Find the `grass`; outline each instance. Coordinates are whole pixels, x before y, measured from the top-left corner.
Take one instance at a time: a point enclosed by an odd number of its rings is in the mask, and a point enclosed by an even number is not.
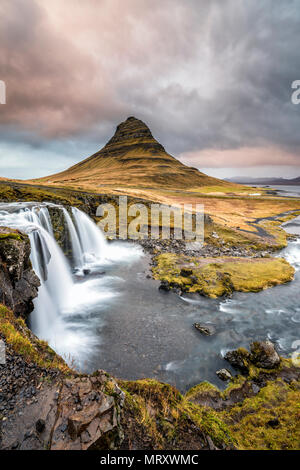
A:
[[[159,255],[155,258],[156,264],[152,269],[154,278],[163,281],[167,281],[173,287],[180,287],[184,292],[197,293],[208,297],[215,298],[224,295],[230,295],[233,291],[250,292],[257,292],[263,289],[287,282],[293,279],[294,273],[294,269],[286,260],[279,258],[236,258],[230,257],[208,258],[196,258],[177,255],[173,253],[165,253]]]
[[[299,425],[300,413],[300,405],[299,400],[300,384],[299,380],[293,380],[288,383],[273,375],[276,371],[272,371],[249,366],[250,373],[247,377],[238,375],[222,393],[215,385],[205,382],[195,386],[186,393],[185,398],[194,404],[209,403],[209,397],[214,404],[218,401],[225,404],[232,397],[237,397],[237,393],[240,389],[239,398],[235,404],[227,405],[223,410],[217,412],[218,419],[226,425],[230,436],[238,449],[245,450],[298,450],[300,443],[300,429]],[[256,395],[244,398],[244,390],[251,390],[252,380],[260,382],[259,378],[262,373],[264,377],[264,385]],[[282,358],[280,367],[276,372],[292,366],[291,360]]]
[[[231,434],[236,441],[239,449],[248,450],[298,450],[300,443],[300,405],[299,401],[300,383],[295,381],[288,384],[279,379],[270,382],[254,397],[246,399],[242,405],[238,404],[230,409],[220,413],[220,419],[227,423]]]
[[[156,449],[170,448],[170,442],[176,448],[180,448],[180,442],[186,432],[191,428],[191,424],[197,430],[198,444],[199,446],[199,434],[208,435],[217,446],[227,445],[232,446],[234,441],[231,437],[230,432],[226,424],[221,420],[216,412],[197,405],[191,402],[170,385],[161,383],[152,379],[145,379],[134,381],[119,381],[119,384],[126,393],[125,407],[130,410],[134,414],[139,425],[143,426],[144,432],[150,436],[154,444]]]
[[[9,233],[1,233],[0,231],[0,240],[16,240],[20,241],[24,239],[24,238],[20,232],[14,231],[12,230],[14,229],[8,229],[11,230]],[[1,231],[1,227],[0,229]]]
[[[144,123],[136,119],[129,119],[119,125],[113,138],[99,151],[79,163],[60,173],[35,180],[32,180],[44,184],[60,184],[84,187],[97,191],[99,185],[108,185],[116,187],[131,187],[136,185],[143,188],[155,188],[164,187],[177,188],[196,187],[217,185],[221,187],[228,187],[235,188],[239,186],[205,175],[194,168],[188,167],[167,153],[163,147],[153,137],[150,131]]]
[[[36,364],[41,367],[58,369],[65,373],[70,372],[69,368],[60,356],[57,355],[49,346],[47,342],[37,339],[28,328],[22,318],[16,318],[11,310],[0,303],[0,333],[8,345],[13,349],[16,354],[22,355],[25,360]]]
[[[116,209],[116,220],[118,229],[118,195],[128,195],[128,204],[143,202],[148,210],[152,202],[171,205],[175,207],[184,203],[204,205],[205,214],[210,217],[210,222],[205,222],[205,242],[217,246],[242,247],[251,251],[256,251],[268,249],[277,250],[287,245],[287,233],[279,226],[282,222],[291,219],[300,213],[300,200],[284,198],[263,197],[253,198],[230,193],[223,196],[213,196],[196,192],[187,184],[185,189],[169,189],[164,187],[165,185],[151,189],[144,189],[139,185],[133,190],[129,186],[111,185],[101,185],[94,186],[76,185],[71,181],[46,185],[45,181],[39,184],[8,181],[0,181],[0,200],[5,201],[46,201],[69,206],[73,205],[89,212],[92,217],[101,224],[102,219],[96,217],[97,204],[106,202],[113,205]],[[294,214],[283,215],[276,221],[263,221],[256,225],[251,224],[256,218],[274,216],[287,211],[294,211]],[[146,227],[145,231],[150,232],[149,217],[143,217],[139,224]],[[258,233],[257,227],[264,229],[265,235]],[[133,217],[128,217],[128,225],[133,221]],[[171,231],[174,224],[171,217]],[[219,238],[213,237],[214,231]],[[243,188],[238,186],[239,191]],[[161,228],[161,221],[158,222]]]

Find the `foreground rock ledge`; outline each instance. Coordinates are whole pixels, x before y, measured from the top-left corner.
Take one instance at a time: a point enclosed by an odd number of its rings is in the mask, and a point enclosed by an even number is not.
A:
[[[31,332],[10,313],[5,317],[23,338],[31,339],[32,350],[25,360],[23,354],[17,353],[15,344],[6,344],[9,357],[8,366],[0,366],[0,384],[6,384],[5,393],[0,396],[0,405],[6,399],[6,404],[0,413],[0,449],[51,449],[55,450],[164,449],[194,450],[225,449],[298,449],[300,442],[300,432],[297,428],[297,422],[300,385],[300,370],[289,359],[279,358],[274,354],[273,345],[263,342],[253,343],[250,351],[238,349],[231,357],[243,357],[244,373],[231,378],[230,384],[224,392],[205,382],[194,387],[185,395],[180,394],[174,387],[151,379],[132,381],[117,380],[101,370],[91,375],[80,375],[69,369],[57,355],[33,336]],[[267,357],[269,368],[258,367],[258,359],[265,362]],[[26,378],[25,383],[19,382],[19,376]],[[5,339],[0,325],[0,335]]]
[[[26,406],[22,412],[13,413],[2,425],[1,449],[18,449],[22,450],[31,449],[72,450],[113,449],[119,446],[123,439],[122,429],[120,425],[120,408],[124,399],[124,394],[113,379],[109,381],[114,390],[114,396],[105,394],[103,390],[107,381],[107,376],[102,370],[92,376],[79,377],[55,382],[49,386],[43,387],[36,400]]]

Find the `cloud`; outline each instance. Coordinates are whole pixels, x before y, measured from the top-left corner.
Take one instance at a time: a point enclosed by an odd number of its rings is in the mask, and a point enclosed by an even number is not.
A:
[[[277,166],[292,166],[299,165],[299,154],[293,154],[276,147],[241,147],[241,148],[221,150],[207,150],[182,153],[178,158],[185,164],[192,166],[196,165],[201,168],[220,168],[233,167],[237,168],[241,167],[258,166],[272,165]]]
[[[200,166],[205,161],[207,167],[242,165],[246,154],[252,165],[281,164],[283,158],[291,165],[300,165],[300,107],[291,103],[291,83],[299,78],[300,60],[298,49],[300,30],[300,14],[298,1],[246,0],[163,0],[87,0],[81,3],[75,0],[46,2],[42,0],[2,0],[0,6],[0,79],[5,81],[7,86],[7,104],[0,107],[0,121],[1,133],[10,144],[24,137],[26,145],[51,147],[52,159],[50,172],[55,161],[59,162],[62,141],[65,145],[67,158],[72,162],[71,148],[89,149],[94,144],[95,150],[111,136],[116,125],[131,114],[144,120],[169,152],[192,161],[194,166]]]

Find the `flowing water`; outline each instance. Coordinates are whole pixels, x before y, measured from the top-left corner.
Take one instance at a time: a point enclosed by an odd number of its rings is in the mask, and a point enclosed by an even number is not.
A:
[[[54,206],[64,214],[72,251],[71,263],[64,255],[54,239],[50,216],[46,204],[15,203],[11,204],[0,204],[0,225],[15,227],[27,232],[31,242],[33,267],[41,279],[38,298],[34,302],[35,307],[30,317],[31,327],[38,336],[48,341],[52,347],[80,370],[90,372],[100,367],[119,377],[130,379],[152,377],[174,384],[183,391],[203,380],[207,380],[220,386],[225,386],[215,374],[216,369],[229,365],[221,358],[227,350],[242,346],[248,347],[252,340],[269,338],[276,343],[280,354],[289,355],[293,350],[293,342],[300,339],[300,241],[293,241],[280,254],[296,267],[295,281],[257,293],[235,293],[231,299],[214,300],[200,297],[179,297],[174,293],[165,293],[158,290],[158,282],[147,278],[149,271],[149,259],[136,244],[122,242],[107,242],[99,229],[87,215],[75,208],[69,213],[65,208]],[[210,337],[204,337],[192,327],[195,321],[215,327],[215,334]],[[285,224],[287,231],[300,234],[300,218]]]

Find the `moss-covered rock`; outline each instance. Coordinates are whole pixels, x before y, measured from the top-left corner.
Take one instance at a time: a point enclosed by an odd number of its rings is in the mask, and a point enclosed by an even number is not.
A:
[[[300,445],[300,428],[299,424],[300,416],[299,398],[300,394],[300,384],[299,380],[288,383],[280,379],[269,382],[261,389],[257,395],[245,399],[242,404],[238,404],[230,409],[222,412],[220,417],[228,426],[232,435],[236,441],[239,449],[254,450],[298,450]]]
[[[30,243],[28,237],[20,231],[4,227],[0,227],[0,299],[5,305],[14,310],[16,315],[27,316],[33,309],[33,300],[37,295],[38,289],[40,282],[38,278],[32,269],[30,258]]]
[[[231,437],[239,449],[257,450],[262,449],[282,450],[289,449],[298,449],[300,444],[300,429],[298,423],[300,416],[299,406],[300,378],[300,368],[294,365],[291,359],[280,358],[279,365],[273,349],[268,343],[268,357],[274,357],[273,368],[269,368],[269,362],[262,364],[268,368],[263,368],[253,364],[258,354],[265,353],[265,342],[256,342],[251,345],[251,353],[242,348],[233,352],[236,354],[230,356],[232,364],[245,374],[236,376],[223,392],[213,385],[205,382],[194,387],[186,393],[185,398],[196,405],[214,409],[217,413],[219,419],[228,427]]]
[[[294,273],[294,269],[286,260],[279,258],[250,258],[228,257],[210,258],[190,257],[173,253],[165,253],[158,255],[155,259],[155,265],[152,270],[155,279],[159,279],[172,288],[178,288],[185,292],[196,293],[213,298],[225,295],[230,295],[233,291],[252,292],[257,292],[263,289],[287,282],[293,279]]]
[[[21,355],[26,361],[34,363],[41,367],[51,368],[55,368],[68,373],[70,370],[63,359],[55,353],[53,349],[49,347],[48,343],[37,338],[26,325],[25,321],[21,318],[17,318],[12,311],[5,306],[0,304],[0,335],[16,354]]]
[[[173,386],[150,379],[134,381],[119,381],[119,385],[126,392],[124,409],[125,441],[126,445],[126,437],[135,435],[136,440],[144,441],[142,448],[163,449],[198,449],[215,447],[220,448],[234,448],[234,442],[226,424],[220,420],[215,410],[204,407],[192,402],[186,396],[182,396]],[[149,447],[145,447],[145,437],[148,442]]]

